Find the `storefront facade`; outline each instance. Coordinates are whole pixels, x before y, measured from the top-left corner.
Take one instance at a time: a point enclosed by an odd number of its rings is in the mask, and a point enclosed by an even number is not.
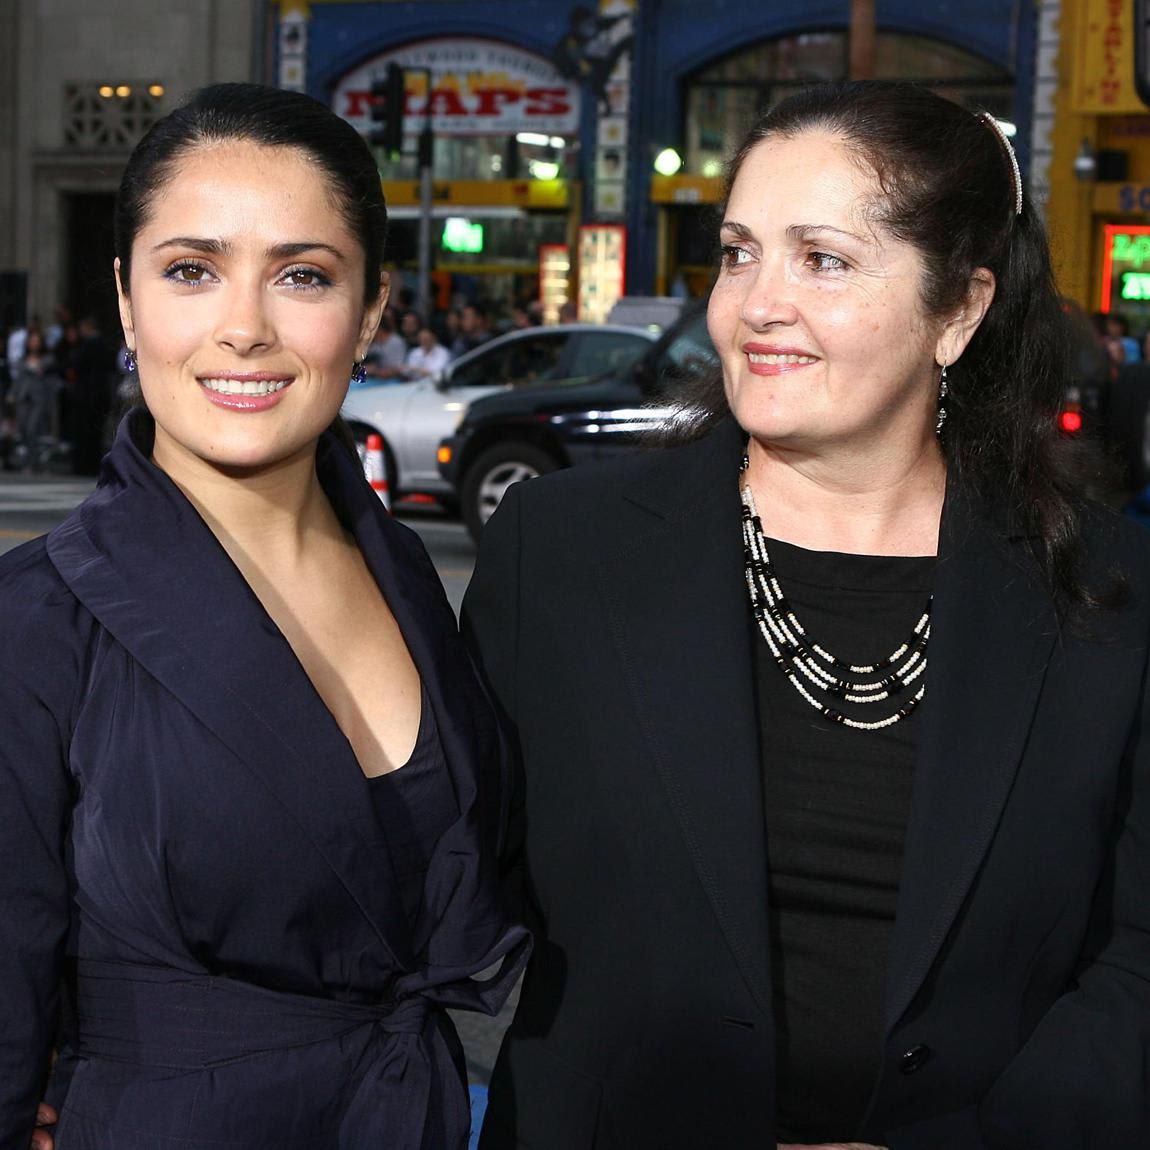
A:
[[[559,0],[401,2],[340,0],[281,0],[273,5],[268,80],[306,90],[370,133],[372,85],[394,61],[406,71],[406,142],[401,160],[377,151],[396,225],[392,255],[406,283],[417,267],[416,234],[419,208],[418,135],[429,107],[434,143],[431,249],[437,302],[478,297],[509,302],[542,293],[551,312],[560,296],[546,287],[565,278],[584,318],[601,318],[615,294],[699,293],[713,268],[714,211],[720,199],[722,164],[761,109],[804,82],[846,77],[849,2],[786,0],[767,6],[748,6],[740,0],[590,0],[582,5]],[[978,0],[923,5],[912,0],[889,0],[880,7],[876,74],[920,80],[1020,127],[1015,139],[1024,167],[1028,157],[1037,12],[1034,6]],[[653,169],[657,154],[670,147],[683,161],[677,174],[660,176]]]
[[[1047,216],[1061,289],[1089,312],[1121,313],[1138,339],[1150,330],[1150,112],[1135,83],[1134,5],[1122,0],[1064,0],[1051,11],[1048,22],[1065,48],[1059,53],[1058,84],[1049,176],[1050,195]]]

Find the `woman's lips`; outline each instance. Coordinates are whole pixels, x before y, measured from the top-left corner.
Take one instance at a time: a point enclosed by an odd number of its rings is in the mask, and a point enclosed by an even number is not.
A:
[[[774,348],[770,349],[750,346],[744,346],[743,350],[752,374],[773,375],[800,369],[819,362],[818,357],[810,355],[799,350],[782,348]]]
[[[262,373],[254,373],[241,376],[200,377],[199,382],[210,402],[230,410],[254,412],[266,410],[276,405],[292,381],[289,377],[274,376]]]

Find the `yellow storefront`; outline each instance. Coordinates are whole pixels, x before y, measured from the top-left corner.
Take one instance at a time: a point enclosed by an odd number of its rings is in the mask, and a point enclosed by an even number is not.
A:
[[[1046,216],[1060,289],[1090,313],[1102,311],[1124,314],[1138,338],[1150,328],[1150,138],[1150,112],[1139,96],[1135,82],[1134,4],[1127,0],[1063,0],[1059,29],[1058,82],[1053,121]]]

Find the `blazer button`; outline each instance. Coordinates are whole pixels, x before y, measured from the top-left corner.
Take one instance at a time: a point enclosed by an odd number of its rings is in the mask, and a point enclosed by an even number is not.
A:
[[[915,1073],[925,1065],[932,1055],[932,1049],[926,1044],[917,1044],[904,1051],[900,1060],[900,1072],[907,1075]]]

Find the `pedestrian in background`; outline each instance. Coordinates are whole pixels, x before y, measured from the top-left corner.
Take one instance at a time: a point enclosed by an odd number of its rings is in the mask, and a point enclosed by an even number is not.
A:
[[[15,374],[11,392],[11,401],[15,414],[18,437],[22,446],[22,461],[27,470],[37,470],[40,465],[42,440],[53,442],[57,439],[55,421],[59,391],[61,383],[52,357],[45,347],[44,337],[36,330],[28,332],[23,359]]]
[[[424,324],[418,332],[418,345],[408,353],[402,373],[409,379],[438,378],[451,361],[451,353],[440,344],[433,329]]]
[[[48,1086],[61,1150],[272,1148],[287,1150],[463,1150],[469,1134],[469,1102],[460,1045],[445,1007],[496,1012],[510,990],[529,943],[502,910],[493,866],[500,821],[500,744],[494,716],[460,641],[451,609],[418,538],[384,513],[336,416],[387,302],[381,264],[387,219],[376,166],[360,135],[322,104],[300,94],[247,84],[206,88],[150,129],[127,163],[116,204],[116,272],[124,334],[135,359],[144,403],[122,422],[96,492],[57,530],[0,558],[0,986],[0,1150],[26,1150],[55,1044],[62,1047]]]
[[[732,162],[708,321],[723,373],[674,420],[686,444],[512,486],[485,529],[463,623],[522,753],[524,774],[510,875],[522,882],[537,931],[536,951],[492,1079],[482,1147],[651,1150],[864,1144],[900,1150],[1076,1150],[1150,1145],[1150,535],[1084,500],[1055,423],[1071,365],[1042,223],[1024,193],[1013,151],[996,123],[915,86],[879,82],[810,87],[783,101],[754,128]]]
[[[489,311],[486,305],[481,303],[468,303],[463,306],[460,312],[460,323],[459,334],[449,349],[453,359],[489,341],[492,337]]]
[[[402,374],[402,369],[409,351],[406,341],[398,333],[394,316],[389,310],[385,309],[364,361],[364,367],[366,375],[373,378],[392,379]]]
[[[106,446],[107,426],[112,406],[116,373],[115,349],[102,333],[94,316],[83,317],[78,326],[79,339],[69,361],[72,372],[71,405],[72,470],[75,475],[96,476]]]

